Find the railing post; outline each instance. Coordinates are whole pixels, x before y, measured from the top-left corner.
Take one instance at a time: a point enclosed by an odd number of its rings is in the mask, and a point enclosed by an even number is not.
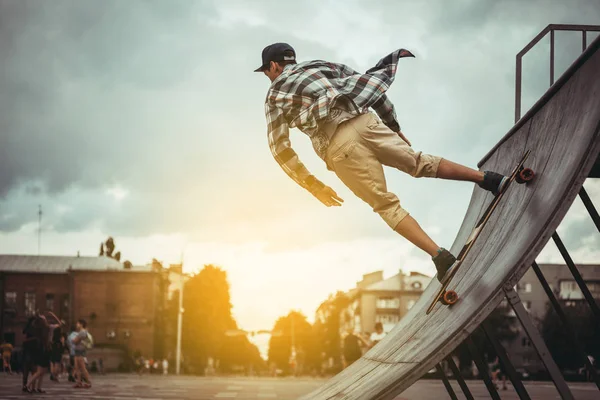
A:
[[[555,45],[554,47],[555,42],[554,37],[555,39],[555,31],[553,27],[550,32],[550,85],[551,87],[554,83],[554,63],[555,55],[554,57],[555,49]]]
[[[521,94],[522,86],[521,88],[522,78],[522,59],[519,53],[516,57],[516,75],[515,80],[516,78],[515,87],[515,123],[517,123],[521,116]]]

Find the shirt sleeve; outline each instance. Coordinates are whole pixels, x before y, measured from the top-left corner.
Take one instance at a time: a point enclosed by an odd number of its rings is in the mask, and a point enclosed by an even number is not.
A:
[[[395,109],[393,103],[389,99],[386,94],[383,94],[377,102],[373,103],[372,107],[381,119],[384,124],[394,132],[400,132],[400,126],[397,120]]]
[[[385,93],[384,93],[379,100],[372,105],[373,110],[376,112],[381,119],[383,123],[393,131],[398,133],[400,130],[400,126],[397,119],[394,106]],[[343,78],[354,75],[362,75],[350,67],[344,64],[330,63],[331,67],[339,73],[341,78]]]
[[[324,185],[312,175],[310,173],[299,159],[297,154],[291,147],[291,143],[289,137],[289,129],[282,110],[278,107],[271,104],[267,101],[265,108],[267,122],[269,146],[272,154],[276,161],[288,176],[301,186],[311,192],[323,186]]]

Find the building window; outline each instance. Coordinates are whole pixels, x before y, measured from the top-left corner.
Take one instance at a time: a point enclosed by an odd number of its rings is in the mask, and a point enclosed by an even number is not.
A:
[[[416,301],[414,300],[409,300],[407,304],[407,310],[409,310],[415,305]]]
[[[395,324],[399,322],[399,317],[398,315],[390,314],[378,314],[376,317],[376,322],[380,322],[383,324]]]
[[[69,315],[69,295],[63,295],[61,299],[60,310],[60,317],[63,319],[68,319]]]
[[[377,302],[376,307],[379,308],[399,308],[399,299],[394,297],[381,297],[377,299]]]
[[[50,311],[54,311],[54,294],[46,294],[46,309]]]
[[[527,293],[531,293],[532,289],[532,284],[530,283],[525,283],[524,288],[524,292]]]
[[[5,300],[4,298],[5,309],[16,310],[17,297],[17,293],[15,292],[5,292]]]
[[[24,295],[25,316],[29,317],[34,315],[35,314],[36,306],[36,296],[35,292],[26,292]]]
[[[571,299],[578,300],[583,299],[583,294],[574,280],[566,280],[560,281],[559,288],[559,298],[564,299]]]

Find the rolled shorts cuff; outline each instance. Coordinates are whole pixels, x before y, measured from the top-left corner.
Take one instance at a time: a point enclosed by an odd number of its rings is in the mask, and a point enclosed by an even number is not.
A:
[[[395,208],[387,212],[380,214],[383,220],[394,230],[396,230],[396,228],[401,221],[410,214],[399,205]]]
[[[442,159],[441,157],[425,154],[421,154],[420,158],[421,158],[418,168],[416,176],[418,177],[437,178],[438,174],[439,165]]]

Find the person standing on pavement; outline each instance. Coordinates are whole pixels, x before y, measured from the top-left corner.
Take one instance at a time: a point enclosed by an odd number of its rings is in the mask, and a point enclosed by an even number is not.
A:
[[[67,338],[67,344],[69,355],[69,365],[68,370],[69,374],[68,381],[72,382],[76,382],[76,374],[74,361],[75,353],[75,345],[72,340],[77,336],[77,331],[75,326],[71,326],[70,332]]]
[[[35,370],[34,361],[34,357],[37,351],[38,343],[38,339],[35,333],[35,326],[36,316],[30,316],[22,332],[25,337],[23,341],[21,355],[22,353],[22,391],[27,393],[28,389],[27,386],[29,374],[33,374]]]
[[[76,374],[76,381],[75,388],[91,388],[91,380],[86,365],[85,360],[88,344],[90,340],[86,329],[87,325],[86,321],[82,319],[77,321],[76,328],[77,334],[72,341],[74,345],[74,362]],[[82,379],[85,379],[86,383],[82,383]]]
[[[271,82],[265,101],[268,140],[272,155],[287,175],[326,206],[341,206],[343,201],[332,188],[324,184],[309,172],[290,145],[289,128],[297,128],[309,137],[316,152],[325,162],[328,169],[334,171],[338,177],[353,193],[371,206],[391,228],[432,257],[440,282],[455,261],[454,255],[434,242],[408,212],[402,208],[396,195],[388,191],[383,166],[390,166],[415,177],[427,177],[472,182],[497,195],[509,181],[506,176],[490,171],[481,172],[439,157],[415,151],[399,125],[394,107],[385,93],[393,82],[400,59],[414,56],[409,50],[399,49],[384,57],[372,68],[362,74],[345,65],[320,60],[297,63],[295,50],[288,43],[276,43],[263,48],[262,65],[254,71],[264,73]],[[377,115],[369,111],[373,109]]]
[[[13,348],[12,344],[6,341],[3,341],[3,342],[0,346],[2,357],[3,367],[3,371],[9,374],[12,374],[11,360],[12,356]]]
[[[44,315],[36,314],[33,324],[34,328],[34,334],[37,339],[36,345],[33,356],[33,363],[35,367],[35,371],[31,376],[27,382],[25,391],[32,393],[46,393],[42,388],[43,378],[50,366],[51,343],[50,342],[50,325]]]
[[[372,333],[370,337],[370,344],[369,348],[372,348],[384,338],[386,334],[385,334],[382,323],[378,321],[375,325],[375,332]]]

